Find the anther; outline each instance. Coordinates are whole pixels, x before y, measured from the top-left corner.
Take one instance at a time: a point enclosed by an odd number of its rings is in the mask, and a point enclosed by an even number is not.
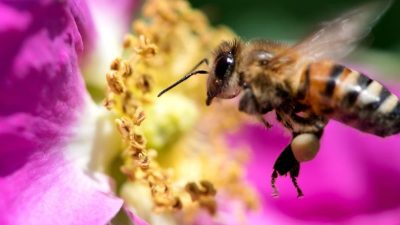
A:
[[[104,108],[105,106],[108,110],[112,110],[112,109],[115,105],[115,100],[113,96],[113,93],[108,93],[107,97],[106,97],[103,102]]]
[[[211,215],[215,215],[217,208],[217,204],[214,198],[210,197],[206,197],[208,198],[204,198],[199,201],[200,206],[206,209]]]
[[[126,34],[123,40],[123,48],[126,49],[132,47],[134,40],[135,39],[132,35],[128,34],[127,36]]]
[[[195,200],[199,199],[200,195],[200,191],[197,185],[193,182],[190,182],[186,184],[185,189],[189,194],[191,197],[192,201],[197,201]]]
[[[129,63],[130,62],[124,61],[122,63],[122,76],[126,78],[127,77],[129,77],[132,73],[132,69]]]
[[[129,123],[126,119],[122,118],[123,119],[116,119],[115,121],[117,125],[118,130],[124,139],[127,139],[129,137],[131,130]]]
[[[174,200],[174,204],[172,206],[173,209],[179,210],[183,208],[183,205],[181,200],[177,197],[175,197]]]
[[[143,74],[137,81],[136,85],[143,93],[147,93],[151,91],[151,87],[152,79],[148,74]]]
[[[135,113],[134,118],[134,124],[138,126],[140,126],[140,125],[145,119],[145,115],[144,111],[139,108],[138,108]]]
[[[113,70],[118,71],[120,68],[121,58],[118,58],[114,59],[110,66],[110,69]]]
[[[109,87],[112,92],[118,95],[122,94],[124,90],[123,85],[117,76],[116,71],[109,71],[106,75],[107,82]]]
[[[211,182],[204,180],[205,181],[201,181],[200,184],[203,188],[204,190],[201,192],[206,195],[210,195],[214,196],[216,195],[216,191],[213,184]]]

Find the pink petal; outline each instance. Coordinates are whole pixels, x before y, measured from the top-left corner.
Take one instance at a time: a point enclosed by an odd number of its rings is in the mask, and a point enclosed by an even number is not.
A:
[[[1,130],[0,145],[4,146],[0,150],[0,171],[3,176],[9,175],[29,161],[31,156],[35,154],[41,154],[49,152],[53,146],[63,140],[69,135],[69,128],[76,120],[78,115],[83,108],[83,98],[85,94],[85,89],[79,72],[77,52],[82,50],[82,39],[75,19],[80,15],[73,15],[66,3],[42,1],[38,1],[37,4],[19,3],[0,4],[2,11],[6,11],[4,20],[0,20],[1,34],[0,49],[4,50],[1,55],[0,68],[3,73],[0,82],[0,101],[1,105],[0,112]]]
[[[85,65],[84,76],[88,86],[92,88],[97,88],[101,90],[105,89],[106,83],[105,75],[109,69],[110,62],[120,55],[122,48],[121,44],[123,39],[123,36],[130,30],[133,16],[134,9],[139,5],[139,1],[135,0],[89,0],[88,2],[93,19],[96,26],[96,33],[97,37],[96,41],[92,43],[94,51],[92,53],[85,61]]]
[[[91,20],[83,1],[63,1],[39,0],[37,1],[10,1],[0,3],[0,54],[0,69],[2,73],[0,81],[0,224],[105,224],[112,218],[122,205],[122,201],[101,191],[94,181],[67,161],[64,156],[67,143],[73,136],[72,128],[76,125],[84,107],[84,99],[87,94],[78,68],[78,58],[83,52],[83,47],[91,38]]]
[[[131,220],[131,222],[135,225],[148,225],[148,223],[139,217],[131,210],[127,207],[124,207],[124,209],[128,216]]]
[[[102,192],[98,190],[97,184],[80,171],[67,164],[58,154],[52,154],[50,155],[42,154],[37,156],[28,165],[9,176],[0,180],[0,191],[1,195],[0,208],[0,224],[40,224],[44,225],[71,224],[105,224],[109,221],[111,217],[117,213],[122,204],[122,200]]]

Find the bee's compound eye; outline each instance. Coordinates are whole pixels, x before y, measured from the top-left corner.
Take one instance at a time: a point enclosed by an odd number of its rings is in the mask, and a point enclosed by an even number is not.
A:
[[[227,76],[231,74],[234,63],[234,59],[232,54],[230,53],[229,53],[219,57],[216,62],[214,73],[217,78],[222,80],[223,79]]]

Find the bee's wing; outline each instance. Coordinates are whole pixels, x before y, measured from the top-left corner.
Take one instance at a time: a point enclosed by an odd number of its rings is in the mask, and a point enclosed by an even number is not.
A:
[[[341,59],[353,50],[356,46],[358,42],[366,36],[383,13],[388,9],[391,4],[392,0],[371,2],[354,9],[331,21],[323,23],[321,28],[287,50],[278,55],[271,60],[272,65],[271,66],[276,68],[292,62],[302,60],[313,61],[321,59]]]

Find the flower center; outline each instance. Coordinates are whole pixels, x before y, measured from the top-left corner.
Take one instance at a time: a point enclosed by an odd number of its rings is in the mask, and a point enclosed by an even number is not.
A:
[[[223,115],[212,109],[206,109],[196,103],[204,102],[205,90],[204,79],[195,79],[159,99],[155,99],[158,91],[186,72],[218,44],[222,40],[234,36],[226,28],[214,29],[209,26],[205,17],[198,11],[191,9],[186,1],[180,0],[173,1],[151,0],[145,4],[143,11],[144,18],[133,22],[134,34],[128,34],[123,41],[123,55],[113,61],[107,74],[108,93],[104,103],[106,108],[113,111],[117,117],[115,121],[124,143],[122,155],[123,163],[121,170],[130,183],[139,183],[146,186],[153,200],[154,210],[161,211],[185,210],[191,211],[203,208],[212,214],[217,212],[217,192],[242,200],[249,209],[258,204],[253,190],[244,182],[244,151],[231,152],[224,142],[224,133],[238,126],[238,115],[231,105],[223,106]]]

